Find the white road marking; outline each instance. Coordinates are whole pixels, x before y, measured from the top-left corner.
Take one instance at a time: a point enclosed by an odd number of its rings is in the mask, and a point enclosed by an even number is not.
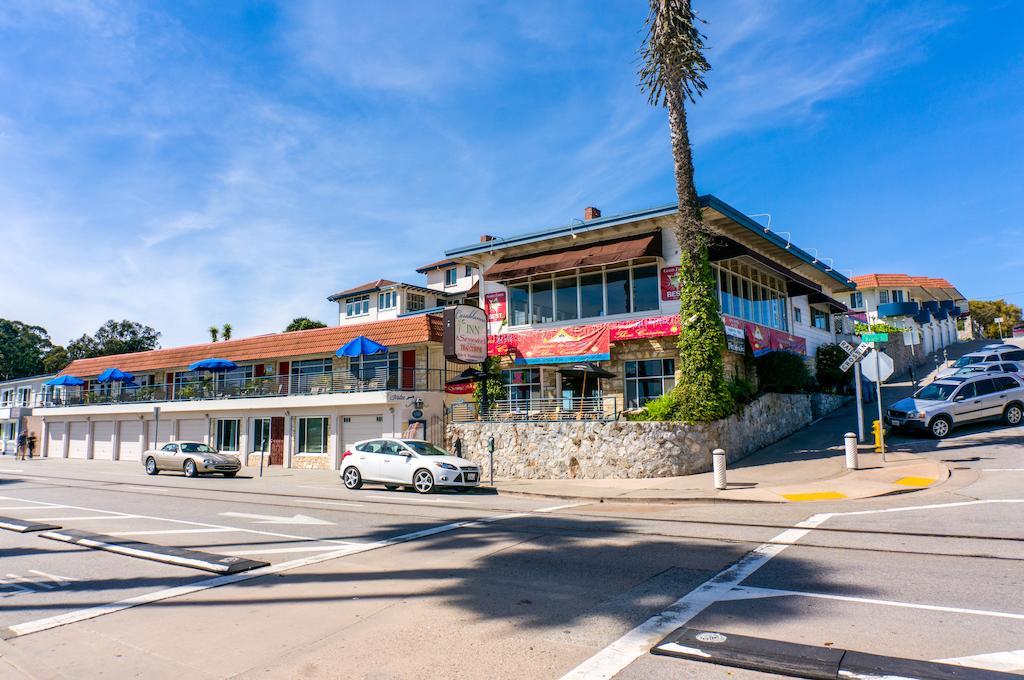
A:
[[[147,530],[135,531],[111,532],[110,535],[119,537],[132,536],[157,535],[186,534],[209,533],[219,533],[236,531],[235,529],[227,528],[197,528],[162,530]]]
[[[337,506],[342,506],[361,507],[365,504],[350,502],[320,501],[318,500],[298,500],[297,503],[313,504]]]
[[[346,556],[370,551],[466,527],[496,522],[505,519],[523,516],[527,513],[512,513],[482,519],[446,524],[366,544],[341,548],[335,551],[298,559],[231,575],[220,576],[186,585],[148,593],[118,601],[11,626],[7,629],[14,637],[51,629],[64,625],[90,619],[134,607],[198,592],[212,588],[288,571]]]
[[[825,593],[820,593],[742,586],[733,589],[729,594],[721,598],[721,601],[771,597],[796,596],[877,605],[961,614],[965,614],[1019,620],[1024,620],[1024,614],[1018,614],[1006,612],[960,608],[867,598]]]
[[[1007,503],[1011,504],[1018,503],[1024,503],[1024,499],[989,499],[987,500],[978,500],[918,506],[910,506],[870,510],[842,512],[832,514],[836,517],[841,517],[902,512],[960,507],[989,504]]]
[[[11,510],[46,510],[57,509],[67,507],[62,505],[44,506],[40,506],[6,506],[0,507],[0,511]]]
[[[230,551],[228,554],[236,556],[251,555],[257,555],[280,554],[306,552],[319,552],[337,550],[337,546],[295,546],[297,547],[264,549],[236,550]],[[358,545],[358,543],[352,542],[351,545]]]
[[[542,513],[548,513],[570,508],[578,507],[593,504],[592,500],[591,501],[583,502],[572,503],[548,507],[535,510],[533,512]]]
[[[677,643],[671,642],[659,646],[658,649],[677,652],[705,658],[711,658],[711,655],[699,649],[680,645]]]
[[[987,472],[1024,472],[1024,468],[983,468],[982,471]]]
[[[936,660],[936,662],[1003,672],[1015,672],[1024,670],[1024,649],[1013,651],[992,653]]]
[[[0,474],[5,474],[20,473],[25,471],[22,469],[9,469],[5,470],[0,470]]]
[[[284,516],[267,515],[235,512],[220,512],[221,516],[249,519],[261,524],[279,524],[302,525],[332,525],[335,523],[317,518],[299,514],[296,514],[290,517]]]
[[[445,498],[422,498],[402,496],[368,495],[365,497],[393,502],[400,501],[405,501],[429,503],[446,503],[469,504],[471,502]]]
[[[56,582],[62,586],[76,581],[80,581],[83,579],[78,578],[56,575],[34,569],[29,569],[28,571],[42,577],[47,578]]]
[[[12,573],[8,573],[6,577],[34,586],[40,586],[46,589],[52,589],[56,586],[45,583],[35,581]]]
[[[9,581],[4,579],[0,579],[0,589],[10,588],[14,590],[6,592],[0,590],[0,597],[8,597],[25,593],[31,593],[36,592],[31,589],[18,584],[18,583]]]
[[[51,522],[58,521],[77,521],[100,520],[108,520],[131,519],[141,517],[136,515],[120,514],[115,515],[102,515],[80,516],[44,517],[34,517],[32,521],[42,522],[47,521]]]
[[[832,516],[831,514],[817,514],[784,531],[745,555],[736,562],[672,604],[665,610],[649,619],[624,635],[564,675],[562,680],[581,679],[611,678],[642,656],[659,640],[677,628],[685,624],[714,603],[770,560]]]

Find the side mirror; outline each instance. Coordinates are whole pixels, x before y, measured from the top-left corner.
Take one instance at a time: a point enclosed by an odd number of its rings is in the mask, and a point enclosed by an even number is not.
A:
[[[964,400],[966,398],[963,396],[959,395],[954,398],[954,402],[959,402]]]

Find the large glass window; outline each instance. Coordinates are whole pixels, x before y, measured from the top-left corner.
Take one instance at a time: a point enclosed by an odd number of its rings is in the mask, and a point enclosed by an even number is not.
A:
[[[327,417],[306,417],[298,419],[298,453],[321,454],[327,452],[328,421]]]
[[[541,395],[541,368],[522,368],[502,371],[507,393],[507,400],[515,402],[528,402],[533,399],[539,399]]]
[[[636,267],[632,269],[632,295],[634,312],[655,310],[659,309],[660,303],[659,278],[657,266],[652,264],[648,266]]]
[[[306,392],[311,391],[312,387],[319,385],[325,381],[329,381],[333,365],[332,358],[304,360],[292,362],[290,369],[291,376],[290,380],[292,392]]]
[[[576,276],[558,279],[555,282],[556,321],[566,321],[579,319],[578,289]]]
[[[31,394],[31,388],[27,387],[18,388],[17,399],[17,405],[21,407],[26,407],[30,406]]]
[[[531,322],[535,324],[550,323],[554,320],[553,283],[550,279],[531,282]]]
[[[369,295],[363,295],[347,298],[346,301],[346,316],[349,317],[360,316],[369,314]]]
[[[397,304],[397,291],[393,290],[385,291],[378,294],[378,309],[383,310],[395,308]]]
[[[850,305],[851,309],[859,309],[863,307],[863,292],[851,292],[850,295]]]
[[[239,424],[241,422],[237,419],[221,419],[216,421],[216,429],[215,448],[220,451],[239,452]]]
[[[625,361],[625,370],[626,404],[627,408],[638,408],[671,390],[675,385],[674,359],[655,359],[653,360]]]
[[[891,302],[896,303],[904,302],[904,291],[901,289],[891,290]]]
[[[812,308],[811,312],[812,316],[812,325],[816,328],[827,331],[830,331],[830,325],[829,314],[821,310]]]
[[[586,318],[604,316],[604,277],[601,272],[587,273],[580,276],[580,293],[581,305],[580,314],[581,318]]]
[[[422,311],[422,310],[426,309],[425,296],[420,294],[412,293],[406,293],[406,307],[408,312]]]
[[[782,330],[788,330],[788,297],[784,280],[770,273],[764,272],[735,260],[728,260],[712,264],[722,313]]]
[[[250,447],[252,452],[270,451],[271,431],[271,418],[254,418],[252,422],[253,423],[251,444]]]
[[[510,324],[515,326],[528,324],[529,297],[529,288],[528,284],[520,284],[518,285],[509,286],[509,302],[511,319]]]
[[[629,275],[629,269],[619,269],[605,272],[607,293],[607,314],[612,315],[629,313],[631,309]]]
[[[393,384],[397,385],[399,356],[397,352],[390,352],[350,358],[350,372],[359,379],[365,381],[376,380],[385,381],[389,385]]]
[[[237,394],[248,382],[252,380],[254,367],[251,365],[244,365],[232,370],[214,375],[217,392],[220,394]]]

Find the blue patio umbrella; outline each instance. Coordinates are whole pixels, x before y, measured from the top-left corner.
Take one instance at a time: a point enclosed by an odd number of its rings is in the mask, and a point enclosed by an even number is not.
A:
[[[117,368],[108,368],[99,375],[96,380],[101,383],[118,382],[127,383],[134,380],[134,375],[123,371]]]
[[[384,353],[388,352],[388,348],[364,336],[358,336],[347,343],[337,350],[336,355],[339,357],[354,357]]]
[[[220,358],[208,358],[195,362],[189,366],[189,371],[205,371],[214,373],[231,371],[237,368],[237,364],[229,360]]]
[[[80,386],[84,385],[85,381],[75,376],[69,375],[61,375],[46,382],[46,385],[53,386]]]

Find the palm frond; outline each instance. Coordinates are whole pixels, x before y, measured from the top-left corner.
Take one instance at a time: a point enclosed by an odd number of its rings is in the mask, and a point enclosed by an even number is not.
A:
[[[703,75],[711,68],[703,54],[705,36],[697,29],[697,25],[704,22],[693,12],[690,0],[650,0],[650,10],[646,23],[647,35],[640,52],[641,64],[638,74],[641,88],[647,94],[650,105],[667,106],[668,98],[681,95],[692,102],[707,88]]]

